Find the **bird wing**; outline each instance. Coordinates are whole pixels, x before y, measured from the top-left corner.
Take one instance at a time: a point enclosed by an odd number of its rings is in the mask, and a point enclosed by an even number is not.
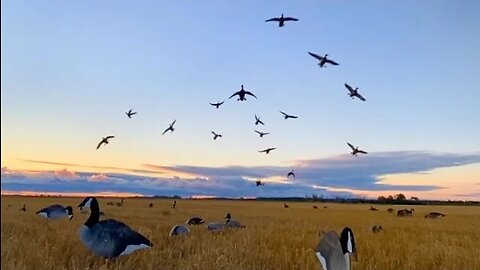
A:
[[[223,100],[220,104],[219,102],[218,105],[222,105],[224,102]]]
[[[260,152],[267,152],[268,149],[263,150],[259,151]]]
[[[255,133],[262,134],[262,132],[255,130],[253,131],[257,132]]]
[[[163,136],[167,131],[171,130],[171,127],[168,127],[167,130],[166,128],[162,134]]]
[[[270,151],[277,149],[275,148],[269,148]]]
[[[345,83],[346,84],[344,84],[347,89],[351,92],[354,92],[354,89],[349,85]]]
[[[354,96],[357,96],[360,100],[365,101],[367,100],[363,97],[363,96],[358,93]]]
[[[276,18],[272,18],[265,21],[265,22],[276,21],[280,21],[280,18],[274,17]]]
[[[229,97],[229,99],[235,96],[236,95],[240,95],[240,91],[238,91],[236,92]]]
[[[289,116],[287,114],[281,111],[279,112],[285,116]]]
[[[298,21],[298,19],[291,17],[284,17],[284,21]]]
[[[105,138],[106,140],[114,138],[114,136],[110,136],[112,135],[108,136]]]
[[[134,115],[138,113],[136,112],[133,112],[129,114]]]
[[[263,125],[266,125],[260,120],[258,120],[259,123]]]
[[[247,95],[250,95],[256,98],[257,98],[254,94],[248,91],[245,91],[246,96]]]
[[[98,144],[96,149],[99,149],[100,147],[104,142],[104,140],[103,140],[98,143],[100,144]]]
[[[347,141],[348,146],[353,150],[355,150],[355,147],[351,144],[348,142]]]
[[[174,120],[171,124],[170,126],[173,126],[176,122],[176,120]]]
[[[211,131],[212,134],[216,136],[217,134],[213,131]]]
[[[311,56],[321,61],[321,60],[324,58],[314,53],[308,52]]]
[[[332,60],[328,59],[324,61],[327,63],[329,63],[333,65],[339,65],[339,64]]]
[[[358,153],[367,154],[369,153],[367,152],[362,150],[358,150]]]
[[[291,118],[298,118],[298,116],[289,115],[288,117]]]

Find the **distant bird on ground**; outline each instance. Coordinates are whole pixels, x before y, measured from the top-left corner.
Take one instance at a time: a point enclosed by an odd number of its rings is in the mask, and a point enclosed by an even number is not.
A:
[[[27,205],[23,204],[22,208],[19,209],[19,211],[26,212],[26,206]]]
[[[393,213],[395,210],[392,208],[388,208],[386,211],[389,213]]]
[[[277,148],[269,148],[265,149],[258,152],[263,153],[269,154],[271,150],[272,151],[276,149]]]
[[[383,229],[384,228],[380,225],[376,226],[378,225],[374,225],[372,228],[372,233],[378,233],[382,231]]]
[[[11,204],[9,204],[8,203],[7,208],[10,208],[11,206]]]
[[[223,103],[224,105],[224,101],[220,102],[214,103],[208,103],[211,105],[217,108],[218,109]]]
[[[319,67],[326,67],[325,64],[340,65],[334,61],[327,58],[328,54],[325,54],[323,57],[318,55],[314,53],[308,52],[311,56],[319,60],[319,64],[318,62]]]
[[[162,134],[163,135],[167,132],[169,131],[172,132],[176,129],[173,127],[176,122],[176,120],[174,120],[169,126]]]
[[[373,211],[378,211],[378,209],[373,206],[370,206],[370,209],[368,210]]]
[[[268,22],[275,21],[279,23],[279,27],[284,27],[286,21],[298,21],[298,19],[291,17],[284,17],[283,13],[281,16],[282,17],[275,17],[267,20],[264,22]]]
[[[322,208],[326,209],[329,207],[325,206]]]
[[[149,203],[149,208],[152,208],[153,207],[153,203]]]
[[[315,205],[313,205],[313,209],[317,209],[319,208]]]
[[[345,83],[345,85],[344,83],[345,87],[349,90],[348,96],[349,95],[353,100],[355,96],[356,97],[363,101],[367,101],[366,100],[363,96],[358,93],[358,87],[354,89],[349,85]]]
[[[290,115],[287,114],[281,111],[280,112],[284,117],[285,120],[289,118],[295,119],[299,117],[298,116]]]
[[[239,221],[232,219],[230,213],[227,213],[225,216],[226,221],[225,222],[225,226],[228,228],[244,228],[246,227],[239,222]]]
[[[295,174],[293,169],[292,171],[290,171],[287,175],[287,179],[291,177],[290,176],[294,177],[292,178],[295,179]]]
[[[122,197],[121,202],[117,202],[116,205],[118,207],[122,207],[124,203],[124,199]]]
[[[257,180],[256,183],[257,188],[258,186],[262,186],[266,184],[264,183],[260,180]]]
[[[441,218],[445,216],[447,216],[443,214],[438,212],[432,212],[428,213],[426,216],[425,214],[425,218],[436,219]]]
[[[153,247],[153,245],[148,239],[139,233],[133,230],[127,225],[119,221],[111,219],[99,221],[100,211],[98,202],[95,197],[86,197],[78,206],[81,210],[83,207],[90,208],[90,215],[86,222],[80,227],[80,238],[83,244],[96,255],[108,258],[112,258],[129,254],[136,250]]]
[[[246,101],[245,95],[249,95],[254,97],[257,98],[252,92],[246,91],[245,92],[244,87],[245,86],[241,85],[241,90],[236,92],[229,97],[229,99],[235,96],[236,95],[237,95],[240,97],[236,100],[239,101]]]
[[[172,209],[176,209],[176,208],[177,203],[175,199],[172,205]]]
[[[192,217],[186,221],[186,224],[189,225],[199,225],[204,223],[205,222],[203,218],[199,217]]]
[[[355,147],[351,144],[348,142],[347,141],[348,146],[352,149],[351,155],[356,156],[357,156],[358,153],[365,154],[367,154],[367,152],[362,150],[357,149],[360,147],[356,146],[358,147]]]
[[[116,205],[112,202],[108,202],[107,205],[113,206]]]
[[[416,210],[412,209],[408,210],[409,209],[401,209],[397,211],[397,217],[402,217],[413,216],[413,212]]]
[[[219,136],[221,139],[222,135],[220,134],[218,134],[213,131],[212,132],[213,136],[214,135],[213,139],[216,140]]]
[[[260,124],[265,125],[256,114],[255,117],[255,125],[256,125]]]
[[[190,233],[190,229],[185,225],[175,225],[171,230],[169,234],[169,236],[182,235],[186,235]]]
[[[340,238],[335,231],[330,231],[324,234],[323,237],[318,244],[315,250],[316,255],[320,262],[322,266],[323,270],[336,270],[351,269],[351,255],[356,260],[356,249],[354,237],[353,232],[349,227],[345,227],[342,232]]]
[[[97,146],[96,150],[97,149],[99,149],[102,144],[107,144],[110,142],[107,140],[114,138],[114,136],[110,136],[112,135],[105,137],[104,136]]]
[[[289,208],[289,204],[288,206],[285,202],[284,204],[284,208]]]
[[[270,134],[266,132],[262,132],[255,130],[255,132],[259,134],[260,138],[261,138],[265,135],[266,135]]]
[[[73,217],[73,210],[71,206],[64,207],[61,205],[51,205],[47,207],[42,209],[35,213],[38,215],[49,219],[55,219],[68,218],[70,221]]]
[[[132,118],[133,115],[137,114],[137,112],[132,112],[132,109],[130,109],[127,113],[126,111],[126,115],[130,118]]]

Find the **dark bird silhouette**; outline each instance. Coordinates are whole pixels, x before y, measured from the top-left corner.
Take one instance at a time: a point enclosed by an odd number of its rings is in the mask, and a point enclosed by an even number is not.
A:
[[[359,150],[358,147],[359,146],[355,147],[351,144],[348,141],[347,143],[348,145],[352,150],[351,154],[355,156],[357,156],[358,153],[365,154],[367,154],[367,152],[362,150]]]
[[[349,85],[345,83],[345,85],[344,83],[345,87],[349,90],[348,96],[349,95],[353,100],[355,96],[356,97],[363,101],[367,101],[366,100],[363,96],[358,93],[358,87],[354,89]]]
[[[283,13],[281,16],[282,17],[275,17],[267,20],[264,22],[268,22],[275,21],[279,23],[279,27],[281,27],[285,26],[285,22],[288,21],[298,21],[298,19],[291,17],[284,17]]]
[[[288,206],[285,202],[284,204],[284,208],[289,208],[289,204]]]
[[[261,132],[256,130],[254,131],[259,134],[260,137],[264,137],[262,136],[267,135],[270,133],[265,132]]]
[[[22,208],[19,209],[19,211],[26,212],[26,206],[27,205],[23,204]]]
[[[169,126],[162,134],[163,136],[166,132],[170,131],[172,132],[176,129],[173,127],[176,122],[176,120],[174,120]]]
[[[222,135],[220,134],[218,134],[213,131],[212,132],[213,136],[214,135],[213,139],[216,140],[219,136],[221,139]]]
[[[295,179],[295,174],[293,169],[292,171],[291,171],[287,174],[287,178],[290,178],[290,176],[294,177],[292,178]]]
[[[176,204],[177,204],[175,199],[172,205],[172,208],[175,209],[176,209]]]
[[[265,125],[256,114],[255,117],[255,125],[256,125],[260,124]]]
[[[313,205],[313,209],[317,209],[319,208],[315,205]]]
[[[137,114],[137,112],[132,112],[132,109],[131,109],[127,112],[125,112],[128,117],[131,118],[133,117],[131,116]]]
[[[237,95],[240,97],[236,100],[239,101],[246,101],[245,95],[249,95],[254,97],[257,98],[252,92],[246,91],[245,92],[244,87],[245,86],[241,85],[241,90],[236,92],[229,97],[229,99],[235,96],[236,95]]]
[[[298,116],[290,115],[287,114],[281,111],[280,112],[284,117],[285,120],[289,118],[295,119],[299,117]]]
[[[372,233],[378,233],[382,231],[383,229],[384,228],[380,225],[376,226],[378,225],[373,225],[372,229]]]
[[[124,203],[124,199],[122,197],[121,201],[116,203],[117,208],[118,207],[122,207]]]
[[[149,203],[149,208],[152,208],[153,207],[153,203]]]
[[[328,54],[325,54],[323,57],[318,55],[314,53],[308,52],[311,56],[319,60],[319,64],[318,62],[319,67],[326,67],[325,64],[340,65],[334,61],[327,58]]]
[[[208,103],[211,105],[217,108],[218,109],[223,103],[224,105],[224,101],[220,102],[214,103]]]
[[[373,211],[378,211],[378,209],[373,206],[370,206],[370,209],[368,210]]]
[[[264,183],[260,180],[257,180],[256,183],[257,188],[258,186],[262,186],[266,184]]]
[[[276,149],[277,148],[269,148],[265,149],[258,152],[263,153],[269,154],[271,150],[272,151]]]
[[[99,149],[102,144],[107,144],[110,142],[107,140],[114,138],[114,136],[106,136],[108,137],[103,137],[102,139],[97,146],[96,150],[97,149]]]

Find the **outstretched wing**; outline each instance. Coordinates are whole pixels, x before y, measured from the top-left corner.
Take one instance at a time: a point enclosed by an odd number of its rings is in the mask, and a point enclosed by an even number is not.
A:
[[[103,139],[100,143],[99,141],[99,144],[98,144],[96,149],[98,150],[103,143],[104,141]]]
[[[275,150],[277,148],[269,148],[269,151]]]
[[[354,89],[349,85],[345,83],[345,85],[344,83],[345,87],[350,91],[348,92],[352,92],[350,93],[354,92]]]
[[[298,118],[298,116],[289,115],[288,117],[291,118]]]
[[[171,123],[170,127],[173,127],[176,122],[176,120],[175,120]]]
[[[324,58],[314,53],[308,52],[311,56],[321,61],[321,60]]]
[[[246,96],[247,95],[250,95],[256,98],[257,98],[254,94],[248,91],[245,91]]]
[[[287,114],[281,111],[279,112],[285,116],[289,116]]]
[[[262,133],[262,132],[255,130],[254,129],[255,132],[261,135]]]
[[[260,153],[265,152],[267,152],[267,149],[259,151]]]
[[[348,142],[347,141],[348,146],[353,150],[355,150],[355,147],[351,144]]]
[[[367,100],[363,97],[363,96],[358,93],[354,96],[357,96],[360,100],[365,101]]]
[[[112,135],[108,136],[107,135],[106,140],[108,140],[114,138],[114,136],[110,136]]]
[[[276,18],[272,18],[265,21],[266,22],[276,21],[280,21],[280,18],[274,17]]]
[[[229,97],[229,99],[235,96],[236,95],[240,95],[240,94],[239,90],[238,92],[236,92]]]
[[[332,60],[328,59],[324,62],[329,63],[333,65],[339,65],[339,64]]]
[[[298,21],[298,19],[291,17],[286,17],[285,16],[284,21]]]
[[[369,153],[367,152],[362,150],[358,150],[358,153],[367,154]]]
[[[162,134],[163,135],[168,131],[172,129],[169,127],[167,129],[166,128]]]
[[[131,112],[130,115],[134,115],[138,113],[136,112]]]

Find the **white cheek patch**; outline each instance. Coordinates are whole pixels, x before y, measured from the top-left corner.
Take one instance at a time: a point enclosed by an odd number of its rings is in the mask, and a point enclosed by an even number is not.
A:
[[[348,236],[347,247],[348,252],[351,253],[353,252],[352,243],[350,235],[350,232],[348,232]]]
[[[45,212],[39,212],[37,215],[47,218],[48,218],[48,214]]]
[[[73,217],[73,215],[68,215],[69,220],[71,220]]]
[[[90,197],[85,204],[84,207],[86,207],[90,208],[91,203],[92,199]]]
[[[323,270],[328,270],[326,265],[326,261],[324,257],[322,256],[320,252],[316,252],[316,256],[317,256],[322,266]]]
[[[120,255],[120,256],[129,254],[137,250],[146,248],[150,248],[150,246],[143,244],[139,244],[141,245],[128,245],[125,249]]]

